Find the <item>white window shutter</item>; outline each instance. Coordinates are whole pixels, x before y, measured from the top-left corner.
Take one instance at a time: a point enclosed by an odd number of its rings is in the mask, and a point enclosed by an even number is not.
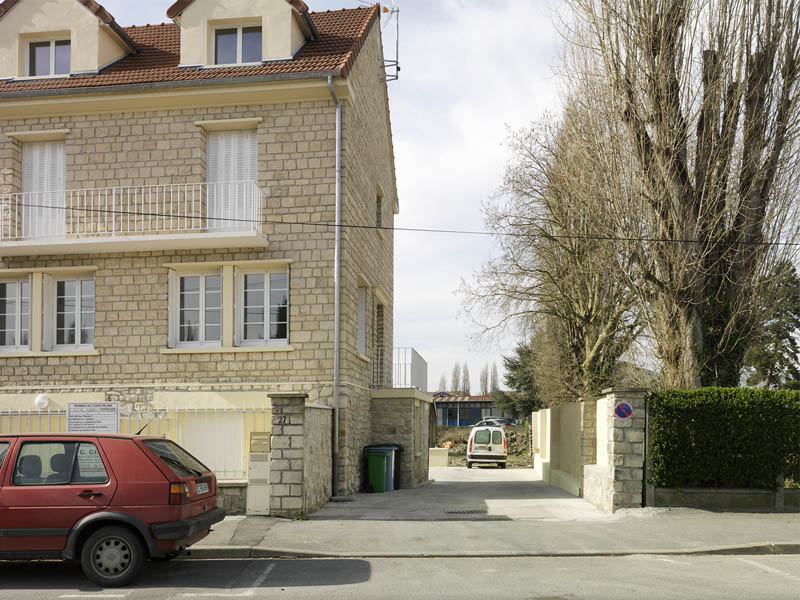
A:
[[[234,280],[235,284],[234,291],[234,346],[240,346],[244,336],[243,328],[244,314],[244,278],[239,268],[234,266]]]
[[[65,146],[64,142],[53,141],[48,143],[47,147],[48,157],[48,169],[47,178],[48,192],[47,203],[50,207],[49,212],[49,235],[63,236],[65,232],[65,223],[66,219],[65,202],[66,175]]]
[[[246,226],[238,219],[251,218],[247,206],[256,199],[249,198],[250,186],[245,183],[257,179],[257,134],[255,129],[243,131],[221,131],[209,132],[207,139],[207,181],[211,184],[209,192],[211,199],[209,203],[209,215],[216,219],[210,226],[220,228]]]
[[[65,143],[60,141],[24,142],[22,166],[24,200],[23,217],[23,236],[29,237],[65,235],[65,200],[66,174]]]
[[[257,134],[256,130],[244,131],[243,142],[243,151],[240,182],[247,182],[242,184],[242,189],[238,197],[239,205],[237,208],[237,214],[240,219],[252,219],[254,215],[252,210],[247,209],[253,206],[257,198],[252,198],[252,188],[249,182],[257,180],[257,175],[258,169],[257,162]],[[245,223],[240,223],[241,226],[245,226]]]
[[[168,269],[168,333],[167,346],[170,348],[175,348],[177,344],[179,324],[179,278],[173,269]]]
[[[43,300],[42,305],[42,351],[50,351],[54,348],[56,323],[55,320],[55,307],[56,303],[55,290],[55,280],[50,274],[43,274],[42,287],[42,296]]]

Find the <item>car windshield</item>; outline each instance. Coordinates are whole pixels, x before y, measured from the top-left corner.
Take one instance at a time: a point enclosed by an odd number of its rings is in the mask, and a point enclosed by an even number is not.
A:
[[[474,440],[476,444],[488,444],[490,440],[490,431],[486,429],[482,430],[478,430],[475,434]]]
[[[0,442],[0,466],[2,466],[4,458],[11,443],[7,442]]]
[[[167,464],[179,475],[200,475],[211,470],[175,443],[169,440],[148,440],[143,443],[163,460]]]

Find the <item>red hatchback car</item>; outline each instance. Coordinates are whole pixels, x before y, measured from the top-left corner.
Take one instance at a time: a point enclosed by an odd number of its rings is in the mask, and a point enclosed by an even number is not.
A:
[[[216,477],[208,468],[178,445],[164,438],[109,434],[49,434],[0,434],[0,559],[23,559],[60,558],[79,562],[88,578],[104,586],[125,586],[140,573],[148,559],[169,559],[207,535],[211,526],[224,518],[224,511],[217,507]]]

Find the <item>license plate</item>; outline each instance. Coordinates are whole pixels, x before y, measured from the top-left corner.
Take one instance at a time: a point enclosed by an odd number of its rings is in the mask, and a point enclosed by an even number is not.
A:
[[[196,493],[199,494],[203,494],[208,493],[209,489],[209,484],[206,482],[202,483],[197,483],[196,486]]]

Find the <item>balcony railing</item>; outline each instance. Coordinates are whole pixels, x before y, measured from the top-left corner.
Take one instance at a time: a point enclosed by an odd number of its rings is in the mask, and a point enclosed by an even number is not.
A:
[[[16,246],[29,248],[38,245],[71,247],[104,241],[121,243],[144,239],[156,241],[156,247],[169,243],[169,238],[173,238],[172,247],[197,247],[201,238],[217,237],[223,244],[225,238],[262,237],[263,198],[255,180],[231,182],[151,185],[70,190],[51,192],[17,193],[0,195],[0,255]],[[175,246],[174,238],[184,238],[188,245]]]

